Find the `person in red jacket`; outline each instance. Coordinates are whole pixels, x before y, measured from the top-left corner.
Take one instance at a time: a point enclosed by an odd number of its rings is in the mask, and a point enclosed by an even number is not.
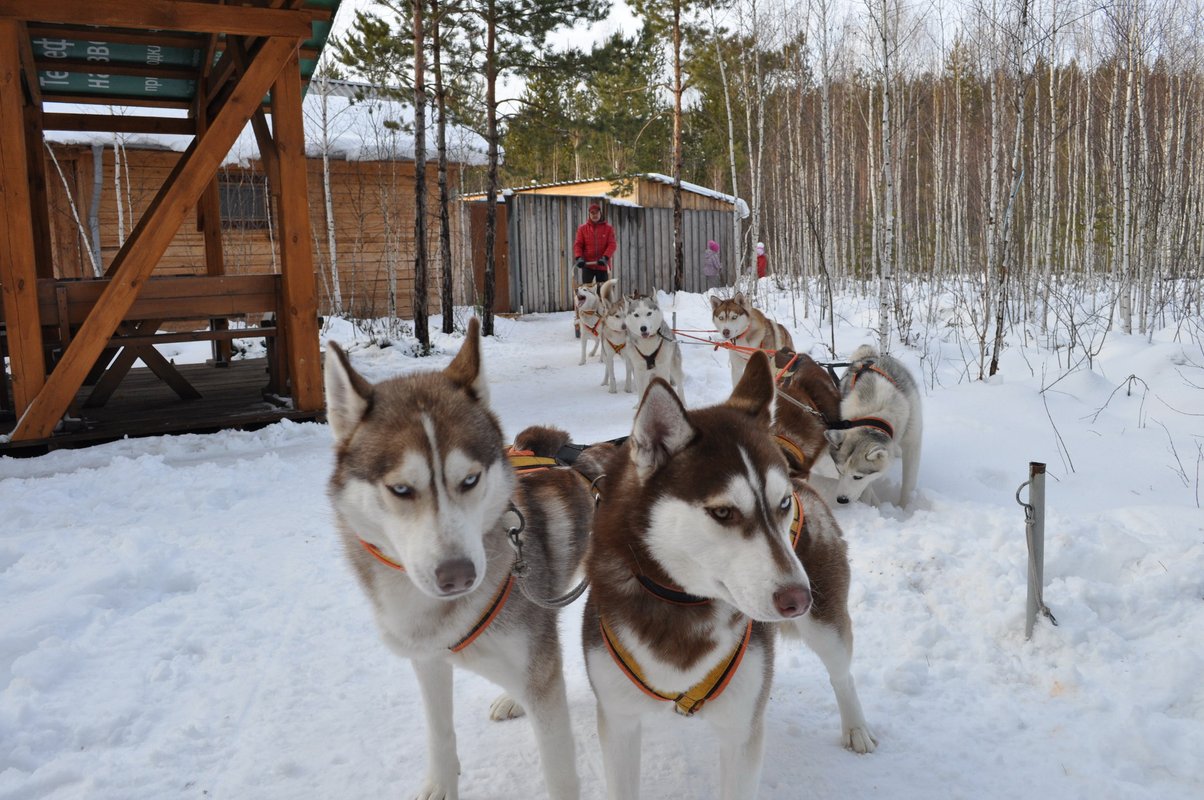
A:
[[[767,276],[768,272],[768,263],[765,251],[765,245],[758,241],[755,246],[756,258],[756,278],[763,278]]]
[[[590,219],[577,228],[574,247],[575,266],[581,270],[581,283],[604,282],[610,277],[611,261],[617,245],[613,227],[602,218],[602,208],[598,202],[590,203],[588,214]]]

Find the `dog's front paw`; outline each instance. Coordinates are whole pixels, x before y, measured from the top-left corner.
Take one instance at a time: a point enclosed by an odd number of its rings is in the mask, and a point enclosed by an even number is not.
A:
[[[860,726],[847,729],[844,734],[844,746],[860,754],[866,754],[874,752],[877,745],[877,741],[868,728],[869,727]]]
[[[450,788],[442,786],[436,781],[429,779],[424,785],[414,796],[414,800],[458,800],[458,787],[453,785]]]
[[[525,715],[525,711],[521,705],[512,697],[506,693],[502,693],[492,704],[490,710],[490,719],[493,721],[503,721],[518,718]]]

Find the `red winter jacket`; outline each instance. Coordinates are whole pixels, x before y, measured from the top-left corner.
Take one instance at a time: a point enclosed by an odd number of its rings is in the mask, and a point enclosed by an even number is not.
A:
[[[609,260],[613,257],[617,244],[612,226],[608,222],[601,220],[597,222],[587,221],[578,227],[573,250],[575,259],[583,258],[588,262],[595,262],[600,258],[604,256]],[[611,268],[609,263],[605,269]]]

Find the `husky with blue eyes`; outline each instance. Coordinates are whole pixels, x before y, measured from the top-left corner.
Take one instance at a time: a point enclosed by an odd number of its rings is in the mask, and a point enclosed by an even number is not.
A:
[[[818,654],[827,669],[840,711],[843,745],[859,753],[871,752],[877,743],[866,723],[851,674],[852,630],[847,605],[850,574],[845,543],[828,507],[805,483],[791,483],[787,463],[772,435],[774,383],[766,355],[757,351],[725,404],[688,411],[666,382],[654,378],[641,400],[630,437],[608,460],[585,569],[591,587],[582,625],[587,674],[596,696],[599,739],[610,800],[634,800],[639,796],[642,718],[653,714],[695,716],[710,723],[719,741],[719,797],[723,800],[749,800],[756,797],[760,772],[777,633],[802,639]],[[788,716],[789,704],[775,707]]]
[[[407,796],[430,800],[458,799],[459,764],[452,714],[453,667],[463,667],[494,681],[506,691],[490,711],[494,720],[530,714],[549,795],[554,800],[574,800],[580,796],[555,613],[527,599],[557,597],[570,584],[581,558],[594,507],[588,481],[573,469],[532,467],[507,452],[498,421],[488,406],[488,391],[481,368],[479,326],[473,318],[462,349],[444,371],[416,373],[372,384],[354,370],[345,351],[332,344],[325,364],[327,415],[335,442],[335,467],[327,489],[352,570],[370,601],[382,640],[397,654],[412,661],[421,689],[427,718],[428,766],[424,783]],[[527,572],[519,586],[511,572],[516,562],[506,530],[520,526]]]

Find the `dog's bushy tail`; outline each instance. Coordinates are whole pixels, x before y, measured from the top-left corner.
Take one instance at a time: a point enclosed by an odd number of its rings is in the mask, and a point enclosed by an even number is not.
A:
[[[555,458],[579,472],[592,482],[607,472],[612,459],[619,451],[618,445],[626,438],[590,445],[573,444],[569,434],[564,430],[551,426],[541,426],[537,425],[526,428],[515,437],[514,446],[516,450],[529,451],[536,456],[548,458]]]
[[[527,428],[522,431],[515,437],[514,446],[516,450],[530,451],[536,456],[548,458],[556,457],[561,449],[570,442],[569,432],[550,426],[535,425]]]
[[[850,357],[850,361],[853,369],[861,366],[862,362],[869,361],[873,361],[879,358],[879,354],[873,345],[865,344],[858,347]]]

